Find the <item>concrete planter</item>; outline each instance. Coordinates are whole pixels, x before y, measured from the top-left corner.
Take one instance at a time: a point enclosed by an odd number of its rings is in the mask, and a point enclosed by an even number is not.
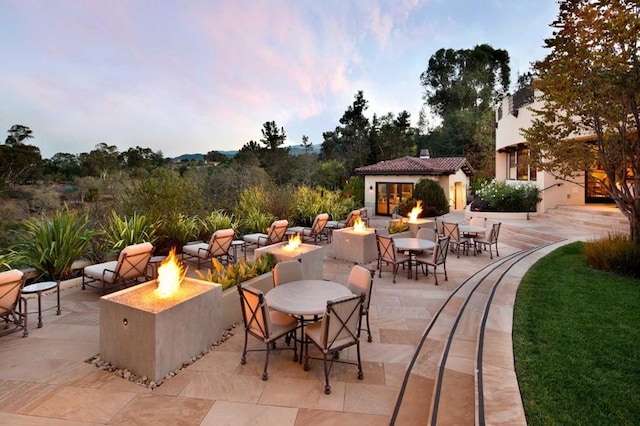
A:
[[[242,321],[242,315],[238,290],[235,286],[222,292],[222,319],[221,321],[223,329],[229,329],[232,325]],[[273,276],[272,271],[244,282],[243,285],[249,285],[260,290],[265,293],[273,287]]]
[[[407,230],[399,233],[390,234],[390,237],[393,238],[414,238],[415,236],[411,230]]]

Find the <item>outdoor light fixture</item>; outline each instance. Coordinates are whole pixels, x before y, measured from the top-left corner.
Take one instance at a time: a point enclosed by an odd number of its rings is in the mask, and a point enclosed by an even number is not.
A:
[[[369,189],[372,190],[373,190],[373,186],[371,184]]]

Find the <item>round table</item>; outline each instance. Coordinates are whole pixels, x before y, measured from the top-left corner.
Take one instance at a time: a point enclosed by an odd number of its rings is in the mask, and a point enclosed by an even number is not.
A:
[[[341,284],[329,281],[317,280],[302,280],[298,281],[294,281],[279,285],[268,291],[265,296],[268,306],[273,309],[296,316],[301,316],[322,315],[326,310],[328,300],[351,295],[352,293],[347,287]]]
[[[166,259],[167,256],[163,256],[159,255],[160,256],[154,256],[150,258],[149,263],[152,269],[152,277],[150,278],[157,279],[158,277],[158,268],[162,262]]]
[[[241,249],[244,253],[244,258],[246,261],[246,242],[243,240],[233,240],[231,244],[231,248],[233,249],[234,264],[238,262],[238,259],[237,252],[239,246]]]
[[[48,281],[46,282],[41,282],[28,285],[23,287],[21,291],[22,295],[37,294],[38,302],[38,328],[41,328],[43,326],[42,319],[41,296],[42,292],[54,289],[57,289],[57,305],[50,308],[44,309],[47,310],[52,309],[57,307],[57,311],[56,315],[61,315],[60,303],[59,282],[53,281]],[[34,311],[30,313],[34,313]]]
[[[487,229],[481,226],[474,226],[463,224],[459,224],[459,232],[463,234],[464,235],[477,236],[477,234],[482,234],[486,233]]]
[[[408,278],[411,278],[412,270],[412,259],[414,255],[422,252],[426,250],[431,250],[435,248],[435,243],[434,241],[416,238],[393,238],[394,244],[397,250],[409,252],[409,257]],[[416,271],[416,280],[418,276]]]

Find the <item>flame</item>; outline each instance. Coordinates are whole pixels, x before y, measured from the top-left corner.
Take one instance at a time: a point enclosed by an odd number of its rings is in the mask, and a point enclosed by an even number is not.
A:
[[[353,228],[354,232],[361,233],[365,233],[366,231],[364,220],[363,222],[360,217],[357,217],[354,222]]]
[[[423,212],[422,205],[422,201],[418,199],[416,207],[413,208],[409,214],[409,223],[416,223],[417,221],[418,215]]]
[[[167,258],[162,262],[158,268],[158,277],[157,281],[158,285],[154,292],[156,296],[162,299],[170,297],[178,291],[181,283],[186,273],[184,266],[179,263],[175,252],[175,248],[172,248]]]
[[[301,244],[301,237],[299,233],[296,233],[295,235],[289,238],[288,243],[284,246],[281,248],[285,251],[291,252],[297,249],[298,249]]]

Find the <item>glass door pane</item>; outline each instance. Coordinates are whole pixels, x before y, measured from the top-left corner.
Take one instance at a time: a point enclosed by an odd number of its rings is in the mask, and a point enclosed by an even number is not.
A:
[[[376,188],[376,201],[377,199],[376,207],[376,214],[382,215],[386,215],[390,214],[388,208],[388,189],[387,184],[383,183],[377,183]]]

